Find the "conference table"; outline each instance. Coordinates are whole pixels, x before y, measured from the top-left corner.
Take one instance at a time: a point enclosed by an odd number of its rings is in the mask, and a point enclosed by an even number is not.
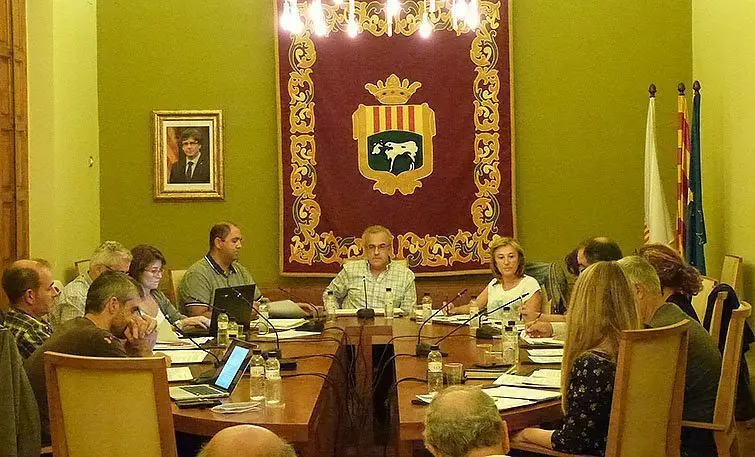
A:
[[[393,345],[397,400],[395,407],[398,418],[393,445],[398,456],[409,457],[422,447],[423,422],[426,406],[412,403],[418,394],[427,393],[426,379],[427,359],[414,356],[419,324],[406,318],[358,320],[354,317],[338,317],[335,321],[326,323],[324,331],[317,336],[280,341],[283,357],[297,359],[297,370],[282,372],[284,407],[268,408],[237,414],[219,414],[206,409],[180,409],[172,405],[175,431],[210,437],[224,428],[239,424],[256,424],[271,430],[296,447],[300,456],[315,456],[338,455],[340,432],[348,419],[346,405],[350,373],[346,366],[354,367],[351,382],[361,399],[367,399],[366,419],[360,427],[360,437],[367,447],[372,439],[371,407],[373,383],[373,346],[389,344]],[[561,415],[560,400],[551,400],[501,412],[510,432],[526,427],[557,420]],[[460,362],[466,370],[474,365],[477,344],[492,342],[474,339],[468,327],[463,327],[441,343],[441,349],[449,354],[443,362]],[[423,326],[422,341],[432,342],[449,333],[454,327],[436,324]],[[249,378],[245,375],[228,401],[240,402],[249,400]],[[553,368],[553,366],[526,364],[526,351],[521,349],[523,363],[518,366],[518,374],[528,374],[536,368]],[[266,349],[273,348],[275,343],[253,341]],[[207,364],[191,367],[197,373],[207,369]],[[467,385],[487,384],[491,381],[469,381]]]

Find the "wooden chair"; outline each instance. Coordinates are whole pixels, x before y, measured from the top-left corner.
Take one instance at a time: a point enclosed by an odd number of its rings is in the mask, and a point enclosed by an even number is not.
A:
[[[178,287],[182,280],[187,270],[170,270],[168,275],[170,283],[170,291],[173,296],[172,301],[177,308],[181,305],[178,302]]]
[[[709,294],[717,284],[717,280],[706,276],[702,276],[702,289],[698,294],[692,297],[692,304],[701,323],[704,319],[707,308]]]
[[[722,270],[720,277],[720,283],[729,284],[735,291],[739,297],[742,297],[743,277],[743,258],[738,256],[726,254],[724,258]]]
[[[687,358],[688,320],[662,328],[621,332],[606,452],[606,457],[637,456],[679,457],[683,401]],[[549,455],[572,457],[572,454],[566,454],[518,440],[512,440],[511,448]]]
[[[56,457],[72,457],[98,455],[117,457],[129,457],[136,454],[142,457],[176,457],[177,453],[165,362],[163,357],[131,358],[108,358],[86,357],[47,352],[44,356],[53,452]]]
[[[82,259],[84,260],[79,260],[74,262],[74,268],[76,272],[78,275],[82,275],[88,272],[91,264],[91,260],[89,259]]]
[[[736,422],[734,416],[739,375],[739,368],[741,363],[743,335],[745,321],[751,313],[751,305],[745,302],[740,302],[739,308],[733,311],[726,339],[723,355],[723,360],[713,419],[711,423],[683,421],[682,426],[712,430],[719,457],[737,457],[741,455],[737,437]]]

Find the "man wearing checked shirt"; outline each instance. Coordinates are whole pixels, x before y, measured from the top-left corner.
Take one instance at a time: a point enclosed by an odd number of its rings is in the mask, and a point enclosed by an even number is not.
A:
[[[375,225],[367,228],[362,235],[364,259],[346,262],[342,269],[325,290],[323,299],[331,290],[342,308],[365,308],[365,294],[368,308],[382,308],[387,287],[391,288],[394,296],[394,307],[399,307],[406,313],[410,313],[416,302],[416,291],[414,281],[414,274],[405,265],[395,262],[391,262],[393,251],[393,236],[387,228],[379,225]]]

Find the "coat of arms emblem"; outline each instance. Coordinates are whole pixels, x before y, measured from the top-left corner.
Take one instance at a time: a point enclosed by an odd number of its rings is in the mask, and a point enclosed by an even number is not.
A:
[[[360,105],[352,115],[353,127],[353,138],[358,141],[359,165],[360,173],[367,178],[375,181],[373,189],[387,195],[394,195],[397,190],[404,195],[412,194],[417,188],[422,186],[421,179],[430,175],[433,170],[433,155],[432,140],[435,135],[435,114],[428,104],[414,105],[406,104],[417,89],[422,86],[420,82],[409,82],[408,78],[401,81],[395,74],[391,74],[385,81],[379,81],[375,84],[368,83],[364,87],[383,105],[371,106]]]

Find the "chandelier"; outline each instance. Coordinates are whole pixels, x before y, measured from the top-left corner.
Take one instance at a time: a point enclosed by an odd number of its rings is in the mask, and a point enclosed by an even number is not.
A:
[[[317,36],[325,36],[328,32],[328,27],[326,19],[326,8],[334,9],[335,14],[342,8],[348,17],[346,29],[349,36],[356,37],[360,31],[360,25],[356,18],[355,0],[309,0],[309,7],[306,0],[284,0],[283,9],[280,16],[279,22],[281,29],[294,35],[300,35],[308,29]],[[404,2],[414,4],[421,12],[421,20],[418,20],[418,31],[421,37],[429,38],[433,32],[434,24],[441,16],[441,12],[444,8],[450,18],[451,26],[455,31],[470,31],[476,29],[480,22],[479,0],[415,0]],[[386,34],[391,37],[393,33],[393,25],[400,17],[402,13],[401,0],[385,0],[382,9],[386,23]],[[323,6],[325,2],[331,3],[333,6]],[[304,9],[299,9],[300,2]],[[377,2],[373,0],[370,5]]]

